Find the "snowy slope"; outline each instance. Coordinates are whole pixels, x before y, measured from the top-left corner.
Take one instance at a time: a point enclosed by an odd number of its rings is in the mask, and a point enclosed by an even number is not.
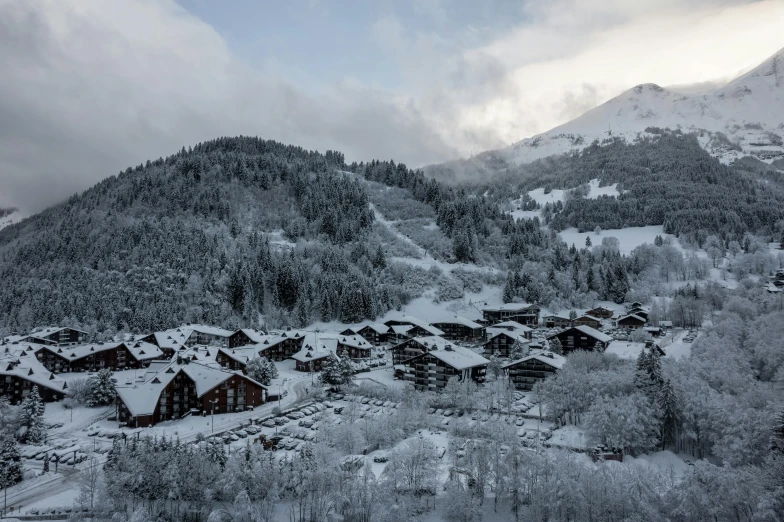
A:
[[[582,149],[596,140],[600,141],[613,137],[622,137],[629,142],[644,134],[648,127],[668,128],[700,133],[700,143],[710,153],[727,164],[747,154],[768,162],[784,156],[784,48],[759,66],[724,86],[709,92],[690,93],[688,89],[670,90],[651,83],[638,85],[575,119],[540,135],[525,139],[503,150],[513,162],[520,164],[548,156]],[[717,134],[725,134],[728,141]]]
[[[20,211],[12,208],[10,213],[6,214],[4,210],[0,208],[0,230],[12,224],[19,222],[23,217]]]

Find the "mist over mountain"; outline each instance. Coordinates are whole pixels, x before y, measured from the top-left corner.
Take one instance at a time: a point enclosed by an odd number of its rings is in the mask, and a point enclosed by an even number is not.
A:
[[[723,85],[701,84],[690,86],[676,86],[670,89],[651,83],[637,85],[573,120],[544,133],[520,141],[506,148],[486,152],[465,160],[447,163],[452,174],[444,179],[465,180],[551,156],[581,151],[595,142],[604,143],[619,139],[628,143],[657,136],[662,128],[696,134],[701,147],[727,165],[746,156],[771,164],[784,159],[784,48],[750,71]],[[437,172],[442,169],[427,167],[426,172]]]

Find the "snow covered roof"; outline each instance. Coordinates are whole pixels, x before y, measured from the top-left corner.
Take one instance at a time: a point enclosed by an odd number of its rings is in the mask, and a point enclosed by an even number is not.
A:
[[[605,351],[606,354],[612,354],[617,356],[622,359],[636,359],[645,348],[645,343],[641,342],[616,341],[611,342],[608,346]]]
[[[0,345],[15,344],[20,342],[28,338],[28,335],[12,335],[4,338],[0,341]]]
[[[481,329],[483,326],[469,319],[459,316],[453,316],[455,317],[449,320],[438,321],[433,324],[459,324],[467,327],[473,329]]]
[[[234,332],[218,327],[206,325],[198,324],[193,324],[183,327],[200,333],[222,337],[229,338]]]
[[[374,346],[369,342],[359,335],[354,335],[352,336],[340,336],[338,339],[338,344],[341,345],[356,348],[360,348],[369,349]]]
[[[117,386],[116,389],[119,396],[133,416],[146,415],[152,415],[161,393],[166,387],[179,373],[183,373],[195,383],[197,398],[202,396],[233,376],[239,376],[260,386],[267,388],[239,372],[223,369],[216,362],[207,360],[194,360],[187,356],[191,353],[187,351],[185,357],[180,356],[171,361],[154,374],[147,371],[145,383],[128,386]]]
[[[552,318],[556,318],[566,320],[570,320],[570,312],[568,311],[561,311],[559,312],[551,313],[543,316],[543,319]]]
[[[391,320],[387,322],[395,321],[401,323],[407,323],[411,325],[419,327],[426,331],[432,335],[436,336],[440,336],[445,333],[443,331],[415,317],[409,315],[405,315],[400,318]],[[395,326],[392,326],[393,330],[395,329]]]
[[[525,325],[523,325],[515,321],[504,321],[493,325],[487,328],[488,332],[494,331],[494,329],[510,331],[514,331],[518,333],[524,333],[531,332],[533,329]]]
[[[429,336],[425,337],[419,337],[412,339],[415,343],[416,342],[429,350],[443,350],[449,348],[454,347],[454,344],[450,341],[438,336]]]
[[[178,328],[168,330],[152,334],[157,345],[161,348],[165,349],[178,350],[183,346],[192,333],[192,329]],[[145,335],[140,337],[141,338],[150,337]]]
[[[347,329],[357,334],[362,330],[366,328],[370,328],[376,332],[382,334],[388,333],[390,327],[382,323],[369,323],[351,327]]]
[[[405,324],[407,325],[395,325],[391,326],[392,331],[396,334],[401,335],[406,333],[412,329],[414,329],[412,325]]]
[[[43,346],[42,348],[50,351],[70,361],[78,360],[100,352],[112,350],[122,347],[127,347],[124,343],[110,342],[108,343],[96,343],[74,346]],[[143,355],[138,352],[145,351],[139,348],[135,353],[143,357]],[[161,355],[161,351],[156,349],[157,355]],[[131,349],[133,355],[134,353]]]
[[[601,342],[608,342],[612,341],[612,337],[597,330],[591,327],[584,325],[579,325],[574,327],[574,328],[583,333],[592,337]]]
[[[8,355],[0,356],[0,376],[15,376],[26,380],[40,387],[45,387],[64,394],[67,387],[67,383],[50,372],[34,357],[19,357]]]
[[[259,351],[260,351],[258,345],[250,345],[246,346],[232,348],[222,347],[214,351],[214,354],[222,353],[228,357],[242,364],[247,364],[247,362],[257,356]]]
[[[628,318],[632,318],[637,320],[643,323],[646,323],[647,321],[646,319],[636,314],[629,314],[618,318],[617,321],[618,322]]]
[[[300,362],[306,362],[320,359],[328,357],[331,355],[335,355],[335,351],[329,349],[326,345],[320,344],[318,350],[308,343],[303,349],[293,355],[292,358]]]
[[[84,334],[88,333],[75,328],[67,327],[51,327],[33,331],[28,335],[31,337],[46,337],[65,330],[73,330]]]
[[[238,331],[241,332],[252,342],[255,343],[261,343],[265,340],[271,337],[263,332],[260,332],[256,330],[250,329],[242,329]]]
[[[449,365],[457,370],[461,370],[489,364],[489,360],[467,348],[452,346],[444,349],[439,349],[428,352],[429,354]]]
[[[560,370],[566,362],[566,358],[562,356],[549,351],[537,350],[522,358],[506,364],[501,367],[504,369],[529,360],[536,360]]]
[[[140,341],[124,343],[133,357],[138,361],[154,359],[162,357],[163,353],[159,347],[151,343]]]
[[[519,333],[520,332],[506,330],[502,330],[490,332],[490,328],[488,331],[491,335],[485,343],[486,344],[490,343],[494,339],[500,336],[505,336],[523,344],[530,343],[531,341]]]

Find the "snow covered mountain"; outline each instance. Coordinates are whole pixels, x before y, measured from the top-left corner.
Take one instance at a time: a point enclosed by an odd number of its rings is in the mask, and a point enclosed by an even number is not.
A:
[[[784,48],[753,70],[717,89],[699,94],[688,93],[688,89],[667,89],[651,83],[638,85],[575,119],[549,131],[521,141],[503,150],[508,160],[518,164],[527,163],[540,158],[584,148],[594,141],[617,137],[630,141],[646,134],[646,129],[655,128],[680,129],[685,132],[698,132],[701,146],[724,163],[731,163],[738,158],[749,155],[766,162],[784,158],[784,60]]]

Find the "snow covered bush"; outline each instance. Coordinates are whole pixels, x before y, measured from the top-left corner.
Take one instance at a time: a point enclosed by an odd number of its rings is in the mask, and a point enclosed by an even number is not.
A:
[[[272,380],[278,377],[279,373],[276,365],[265,357],[260,357],[256,356],[247,363],[245,370],[249,377],[268,387]]]

